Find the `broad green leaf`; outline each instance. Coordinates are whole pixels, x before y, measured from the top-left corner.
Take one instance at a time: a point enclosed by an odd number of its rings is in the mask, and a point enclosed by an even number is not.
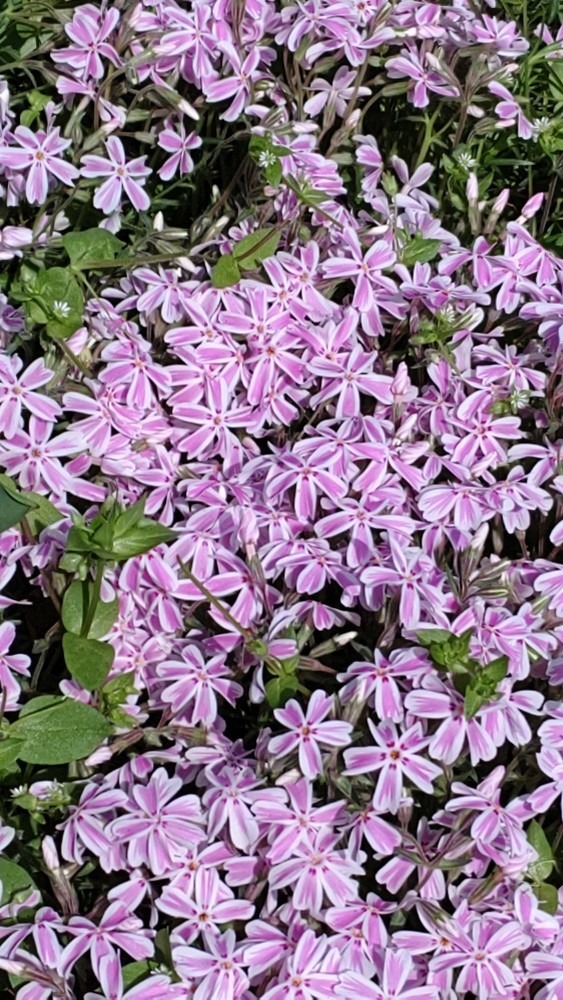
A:
[[[96,710],[90,706],[65,698],[59,703],[20,718],[11,726],[10,734],[21,742],[17,756],[26,763],[45,765],[58,765],[80,760],[86,757],[110,735],[111,727],[107,720]]]
[[[533,890],[538,900],[540,909],[554,916],[558,909],[558,891],[555,885],[543,882],[534,885]]]
[[[5,531],[19,523],[23,517],[27,515],[29,511],[29,505],[15,498],[8,493],[4,487],[0,485],[0,532]]]
[[[176,537],[176,533],[172,530],[153,520],[142,518],[121,537],[114,537],[112,545],[112,551],[114,558],[118,560],[127,559],[147,552],[160,544],[170,541]]]
[[[233,249],[232,255],[237,265],[243,269],[251,269],[257,267],[260,263],[274,254],[280,242],[281,232],[270,228],[264,228],[257,230],[240,240]]]
[[[81,629],[87,613],[88,606],[92,591],[92,584],[86,581],[74,581],[65,593],[62,605],[62,619],[65,630],[80,635]],[[88,634],[88,638],[100,639],[105,637],[118,617],[119,608],[118,599],[107,602],[98,601],[93,621]]]
[[[96,228],[76,232],[63,234],[62,243],[70,259],[72,266],[84,265],[93,260],[114,260],[118,255],[125,244],[113,234],[101,228]]]
[[[30,699],[21,709],[19,713],[19,717],[20,719],[36,712],[53,706],[59,704],[65,700],[63,695],[40,695]]]
[[[123,983],[125,990],[141,982],[149,977],[152,972],[158,969],[158,963],[150,960],[136,961],[123,966],[122,971]]]
[[[527,831],[527,838],[529,843],[537,853],[538,857],[528,866],[527,875],[534,883],[540,883],[549,878],[554,867],[555,863],[551,847],[543,828],[537,820],[533,819],[530,824]]]
[[[35,888],[35,884],[32,878],[25,869],[15,862],[7,858],[0,858],[0,886],[1,890],[0,903],[5,904],[15,895]]]
[[[92,691],[101,686],[107,678],[114,659],[115,651],[110,644],[91,638],[83,638],[71,632],[67,632],[63,637],[62,643],[66,666],[73,678],[87,690]]]
[[[219,259],[213,268],[211,274],[211,282],[214,287],[220,289],[227,288],[236,285],[241,277],[239,265],[231,254],[223,254]]]
[[[282,708],[290,697],[297,692],[298,685],[298,679],[293,675],[283,675],[274,677],[267,682],[265,686],[266,697],[271,709]]]
[[[0,772],[4,771],[10,768],[12,764],[16,761],[19,755],[20,741],[13,739],[8,736],[0,741]]]
[[[422,238],[424,237],[414,237],[403,250],[401,256],[401,262],[408,267],[416,263],[423,263],[432,261],[437,256],[441,244],[441,240]]]

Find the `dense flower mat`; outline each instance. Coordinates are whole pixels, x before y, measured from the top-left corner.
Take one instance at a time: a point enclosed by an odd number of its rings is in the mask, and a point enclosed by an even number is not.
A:
[[[4,0],[0,14],[0,716],[0,990],[16,1000],[431,1000],[563,998],[563,698],[563,277],[560,175],[563,168],[563,32],[555,3],[392,0],[99,0]]]

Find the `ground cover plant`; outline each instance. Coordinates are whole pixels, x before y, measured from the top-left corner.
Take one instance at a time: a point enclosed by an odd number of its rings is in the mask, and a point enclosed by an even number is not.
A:
[[[433,1000],[563,998],[563,190],[563,30],[557,0],[286,0],[96,0],[3,0],[0,29],[0,995],[25,1000]]]

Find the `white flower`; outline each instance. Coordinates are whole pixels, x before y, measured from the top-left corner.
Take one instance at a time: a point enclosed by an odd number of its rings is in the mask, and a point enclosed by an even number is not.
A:
[[[53,304],[53,311],[57,317],[57,318],[62,319],[67,318],[71,312],[71,308],[67,301],[55,301]]]
[[[271,151],[265,150],[259,154],[258,158],[258,162],[261,167],[266,168],[275,164],[277,158]]]

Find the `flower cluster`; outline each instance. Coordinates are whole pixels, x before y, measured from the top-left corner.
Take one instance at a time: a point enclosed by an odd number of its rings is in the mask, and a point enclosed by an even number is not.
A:
[[[557,151],[558,122],[534,118],[530,88],[541,71],[562,86],[563,32],[546,21],[527,31],[485,3],[363,0],[248,1],[123,0],[41,12],[37,51],[15,28],[0,90],[0,256],[6,266],[0,299],[0,786],[0,975],[17,1000],[418,1000],[555,998],[563,994],[563,894],[557,884],[563,812],[563,447],[563,264],[550,223],[558,186],[495,189],[480,156],[485,142],[516,143],[541,158]],[[422,141],[398,149],[388,123],[397,114],[422,125]],[[24,61],[39,87],[23,98]]]

